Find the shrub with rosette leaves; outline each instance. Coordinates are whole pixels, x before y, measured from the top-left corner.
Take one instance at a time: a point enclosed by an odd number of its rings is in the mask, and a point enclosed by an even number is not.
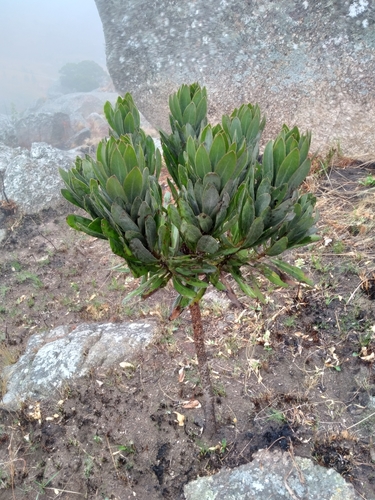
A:
[[[265,121],[258,106],[247,104],[222,117],[221,123],[213,126],[207,123],[207,90],[196,84],[182,86],[169,100],[171,133],[160,132],[164,159],[171,178],[168,182],[170,190],[169,203],[164,202],[158,180],[161,168],[161,156],[152,139],[141,130],[139,113],[129,93],[119,99],[114,107],[107,103],[104,109],[110,128],[110,137],[99,144],[96,157],[77,158],[75,166],[70,172],[60,171],[67,188],[61,191],[65,198],[86,211],[90,218],[70,214],[67,219],[69,226],[95,237],[108,239],[113,252],[122,257],[135,277],[143,277],[142,284],[124,299],[129,300],[136,295],[148,296],[171,281],[178,294],[170,318],[177,317],[184,308],[189,307],[192,316],[195,341],[204,399],[207,434],[214,434],[216,427],[214,403],[199,306],[199,302],[210,284],[227,294],[239,304],[226,278],[231,275],[243,293],[262,302],[264,298],[257,284],[257,275],[262,275],[278,286],[287,287],[287,275],[298,281],[310,283],[301,270],[283,261],[279,256],[286,250],[316,241],[315,197],[310,193],[301,194],[298,189],[310,171],[309,149],[311,137],[309,133],[301,134],[296,126],[290,130],[285,124],[274,141],[268,142],[260,158],[259,144]]]

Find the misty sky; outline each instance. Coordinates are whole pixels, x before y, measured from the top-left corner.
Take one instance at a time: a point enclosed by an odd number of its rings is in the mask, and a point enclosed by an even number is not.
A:
[[[105,46],[101,23],[94,0],[0,0],[1,23],[0,38],[0,113],[9,113],[12,108],[20,111],[40,97],[45,97],[49,87],[58,77],[58,70],[68,62],[78,62],[84,60],[93,60],[105,68]]]

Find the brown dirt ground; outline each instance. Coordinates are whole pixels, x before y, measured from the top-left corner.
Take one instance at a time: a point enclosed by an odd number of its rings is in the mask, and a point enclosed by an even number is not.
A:
[[[353,162],[342,162],[321,175],[312,175],[306,184],[317,193],[321,218],[319,224],[322,240],[310,248],[297,249],[285,257],[291,262],[297,261],[314,280],[315,287],[295,287],[279,290],[263,281],[262,287],[268,298],[267,306],[261,306],[243,297],[244,311],[234,308],[216,294],[203,303],[203,317],[216,396],[216,405],[220,431],[213,443],[207,444],[201,433],[203,414],[201,408],[184,408],[186,402],[199,400],[201,396],[189,315],[185,313],[172,323],[167,320],[174,290],[167,288],[148,300],[122,306],[122,298],[137,285],[129,274],[112,268],[122,263],[109,252],[108,244],[73,231],[65,224],[65,214],[72,210],[67,205],[32,216],[7,212],[6,220],[9,236],[0,249],[0,360],[3,365],[13,363],[22,352],[31,334],[65,324],[73,326],[83,322],[125,321],[153,317],[161,325],[154,342],[133,359],[125,360],[133,365],[127,368],[115,367],[108,373],[93,372],[87,377],[64,384],[48,401],[28,402],[17,412],[2,411],[0,430],[0,500],[11,499],[174,499],[183,498],[183,485],[200,475],[213,474],[223,466],[232,467],[251,461],[253,452],[261,448],[279,447],[300,456],[312,457],[321,465],[334,468],[350,481],[363,499],[375,498],[375,369],[375,189],[361,185],[359,181],[375,172],[373,164],[363,165]],[[184,426],[178,425],[176,412],[185,416]]]

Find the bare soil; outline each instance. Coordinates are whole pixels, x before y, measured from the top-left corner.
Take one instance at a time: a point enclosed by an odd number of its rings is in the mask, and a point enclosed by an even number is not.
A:
[[[30,217],[17,212],[4,215],[9,236],[0,249],[0,358],[2,366],[16,362],[31,334],[65,324],[73,326],[83,322],[129,321],[151,316],[160,326],[154,342],[123,367],[117,366],[107,373],[94,371],[87,377],[66,383],[46,401],[28,402],[17,412],[2,410],[0,429],[0,499],[129,499],[183,499],[183,485],[200,475],[214,474],[223,466],[234,467],[251,461],[253,453],[261,448],[279,447],[296,455],[309,457],[343,475],[364,499],[375,498],[375,449],[373,445],[375,426],[375,189],[359,184],[366,176],[375,174],[374,164],[342,163],[308,179],[307,187],[316,191],[321,216],[319,224],[322,240],[311,247],[298,249],[288,254],[286,259],[301,266],[314,281],[315,287],[292,286],[288,289],[277,289],[265,281],[260,284],[269,301],[264,307],[238,294],[246,309],[237,309],[223,296],[212,292],[201,306],[216,396],[216,408],[220,429],[213,442],[207,443],[202,433],[203,411],[198,407],[201,396],[189,312],[172,322],[167,319],[175,293],[168,287],[149,299],[122,306],[122,298],[137,285],[128,272],[114,268],[122,262],[111,254],[107,243],[73,231],[65,224],[65,215],[72,210],[65,205]],[[2,392],[6,391],[6,380],[2,380]]]

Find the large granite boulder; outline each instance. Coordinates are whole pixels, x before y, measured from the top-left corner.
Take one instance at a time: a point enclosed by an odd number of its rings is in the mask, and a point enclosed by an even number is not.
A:
[[[9,409],[17,409],[22,402],[28,399],[48,398],[66,381],[75,377],[80,377],[89,373],[91,369],[99,368],[106,370],[121,362],[126,362],[139,350],[150,342],[155,330],[155,325],[149,321],[127,323],[81,324],[71,331],[69,326],[60,326],[44,333],[32,335],[29,340],[25,352],[15,364],[5,368],[2,375],[7,382],[7,390],[0,404]]]
[[[63,150],[65,142],[74,134],[69,114],[61,112],[52,113],[46,112],[39,113],[32,113],[27,115],[16,122],[15,126],[15,130],[17,138],[17,144],[21,147],[26,148],[30,148],[33,142],[44,142]]]
[[[13,156],[9,149],[0,147],[0,152],[4,150],[6,168],[3,174],[3,187],[6,197],[10,200],[14,201],[23,212],[31,214],[36,213],[45,208],[53,206],[59,203],[62,199],[60,191],[63,186],[62,180],[58,172],[59,167],[67,170],[71,167],[76,156],[75,152],[71,151],[62,151],[44,143],[33,143],[30,150],[19,148],[13,150]],[[0,192],[0,201],[4,194]]]
[[[167,96],[182,83],[199,82],[208,86],[211,118],[215,119],[244,102],[258,102],[268,118],[267,137],[273,136],[283,122],[313,129],[313,148],[326,148],[338,140],[344,153],[354,156],[375,155],[374,141],[375,129],[374,111],[375,107],[374,79],[375,67],[375,21],[373,7],[369,0],[327,0],[318,2],[294,0],[246,0],[230,2],[226,0],[198,0],[191,2],[128,0],[113,1],[95,0],[103,25],[106,43],[107,66],[115,86],[120,93],[131,91],[141,111],[153,126],[168,128]]]
[[[280,500],[305,499],[312,500],[359,500],[360,496],[356,494],[352,485],[345,482],[342,476],[333,469],[327,469],[318,465],[308,458],[294,457],[290,454],[279,451],[260,450],[255,454],[252,462],[248,464],[229,470],[224,468],[218,474],[200,478],[187,484],[184,488],[185,500],[272,500]]]

